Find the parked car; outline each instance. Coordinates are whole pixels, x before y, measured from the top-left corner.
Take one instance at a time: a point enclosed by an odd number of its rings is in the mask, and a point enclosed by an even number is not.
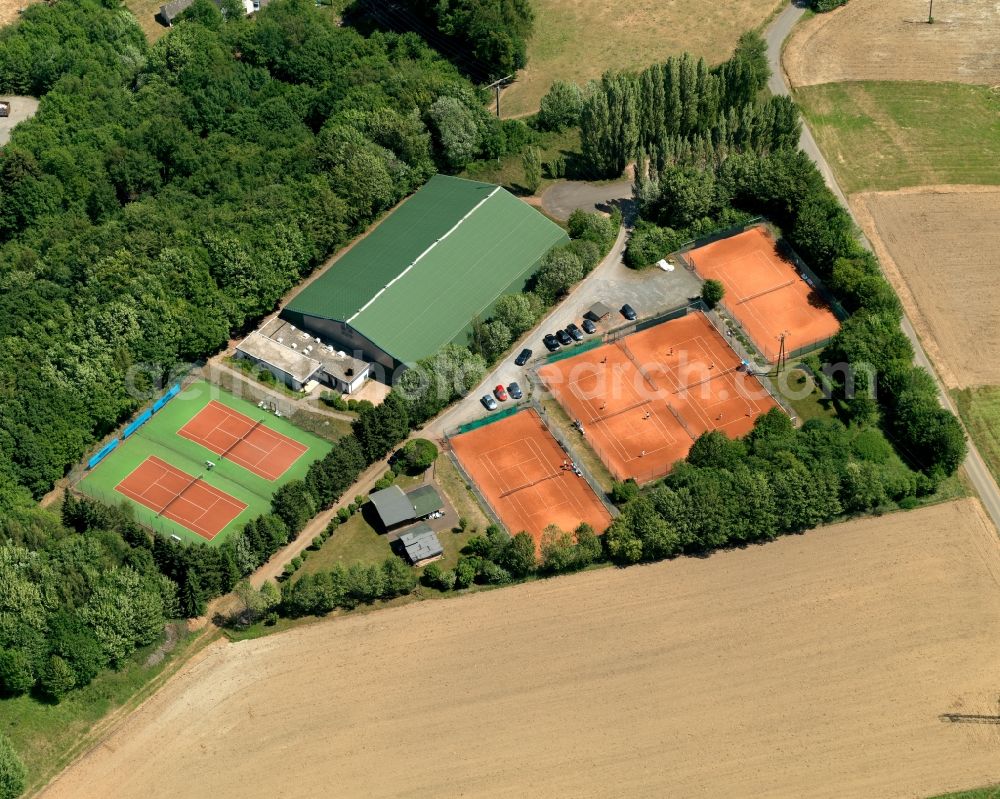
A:
[[[496,410],[498,406],[496,400],[490,395],[484,395],[480,401],[485,408],[489,411]]]
[[[556,332],[556,337],[561,345],[566,346],[570,345],[572,343],[572,339],[570,335],[566,330],[561,329]]]
[[[587,333],[592,335],[596,330],[596,324],[590,319],[584,319],[582,323],[583,330]]]
[[[621,311],[622,315],[629,321],[634,321],[637,317],[635,310],[627,303],[622,306]]]
[[[570,323],[566,328],[566,332],[576,341],[582,341],[584,337],[579,327],[574,323]]]
[[[507,391],[511,399],[517,400],[521,399],[523,395],[522,391],[517,382],[511,382],[507,388]]]
[[[550,352],[554,352],[560,348],[560,344],[556,337],[552,334],[548,334],[543,338],[543,342],[545,346]]]
[[[503,385],[501,384],[494,387],[493,393],[497,400],[502,402],[507,401],[508,397],[507,393]]]
[[[532,355],[532,350],[524,347],[515,360],[515,364],[518,366],[522,366],[526,364],[530,359]]]

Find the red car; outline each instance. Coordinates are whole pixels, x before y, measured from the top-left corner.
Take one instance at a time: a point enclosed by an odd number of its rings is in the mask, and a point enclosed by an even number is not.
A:
[[[503,385],[497,385],[493,391],[494,395],[499,401],[503,402],[508,400],[508,395]]]

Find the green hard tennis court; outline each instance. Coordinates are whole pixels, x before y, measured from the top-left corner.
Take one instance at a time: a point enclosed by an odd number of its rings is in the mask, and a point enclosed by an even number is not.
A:
[[[288,421],[204,381],[197,381],[186,388],[90,471],[77,487],[85,494],[108,504],[130,503],[137,521],[158,532],[179,537],[183,541],[205,543],[207,536],[188,527],[175,517],[191,489],[206,495],[228,495],[246,507],[209,539],[212,545],[222,542],[256,516],[270,512],[270,499],[278,488],[292,480],[304,478],[310,464],[326,455],[333,448],[330,443],[300,429]],[[294,459],[284,458],[280,475],[269,480],[266,459],[261,460],[258,468],[249,468],[245,458],[230,459],[221,454],[226,452],[210,439],[200,443],[180,433],[197,417],[218,411],[219,407],[230,409],[234,418],[245,417],[253,422],[247,431],[256,438],[291,439],[299,453]],[[151,467],[147,461],[159,461],[188,476],[193,485],[180,504],[173,504],[166,513],[157,501],[145,505],[136,485]],[[174,477],[179,491],[187,483],[179,477]]]

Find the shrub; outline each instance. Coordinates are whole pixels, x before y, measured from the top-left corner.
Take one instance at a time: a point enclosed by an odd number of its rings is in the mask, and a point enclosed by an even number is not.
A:
[[[277,611],[270,611],[266,616],[264,622],[266,626],[274,626],[278,621],[279,617]]]
[[[340,507],[337,512],[337,519],[339,523],[345,522],[351,517],[352,511],[347,507]]]
[[[610,497],[613,503],[617,505],[622,505],[627,503],[639,495],[639,487],[634,479],[630,478],[622,482],[615,482],[610,493]]]
[[[323,534],[313,537],[310,547],[314,550],[318,550],[322,546],[325,541]]]
[[[0,799],[15,799],[24,791],[26,774],[25,769],[16,752],[5,734],[0,733]]]
[[[583,95],[580,87],[573,83],[562,81],[555,81],[547,94],[541,99],[539,111],[535,119],[537,126],[543,130],[561,131],[566,128],[578,125],[583,104]]]
[[[618,226],[609,218],[601,214],[578,209],[573,211],[569,218],[568,223],[569,234],[572,239],[579,239],[591,241],[598,245],[603,252],[609,251],[618,235]]]
[[[719,281],[714,279],[707,279],[702,286],[701,298],[710,309],[715,308],[724,297],[725,291],[723,284]]]
[[[624,259],[627,266],[634,269],[644,269],[678,248],[684,241],[684,235],[670,228],[663,228],[646,221],[640,221],[636,226],[629,240],[626,250]]]
[[[423,473],[432,465],[438,456],[438,450],[434,443],[425,439],[419,438],[408,441],[398,454],[398,461],[402,463],[407,473],[413,475]]]

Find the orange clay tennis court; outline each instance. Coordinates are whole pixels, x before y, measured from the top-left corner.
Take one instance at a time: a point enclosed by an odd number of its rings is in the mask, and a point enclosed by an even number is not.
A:
[[[261,420],[255,420],[213,400],[183,426],[177,433],[182,436],[198,443],[220,456],[268,480],[276,480],[309,448],[265,426]]]
[[[450,443],[456,455],[511,533],[526,531],[539,543],[545,527],[552,523],[566,531],[572,531],[582,522],[589,523],[599,535],[610,525],[610,514],[586,481],[567,468],[567,455],[546,428],[534,410],[524,410],[504,419],[452,438]]]
[[[786,348],[798,349],[827,340],[839,331],[839,321],[817,291],[802,279],[794,265],[780,255],[776,241],[764,226],[757,226],[744,232],[692,250],[684,255],[701,278],[719,280],[725,288],[724,304],[769,361],[777,361],[780,335],[786,334]]]
[[[149,456],[116,486],[117,491],[132,500],[154,510],[157,514],[176,522],[207,540],[211,540],[248,506],[234,497],[171,465],[154,456]]]
[[[538,374],[569,415],[583,424],[585,437],[609,470],[620,480],[631,478],[644,483],[668,473],[673,464],[687,455],[694,440],[707,430],[719,430],[733,438],[747,434],[759,415],[778,406],[755,376],[746,372],[741,360],[703,314],[698,311],[541,368]]]

